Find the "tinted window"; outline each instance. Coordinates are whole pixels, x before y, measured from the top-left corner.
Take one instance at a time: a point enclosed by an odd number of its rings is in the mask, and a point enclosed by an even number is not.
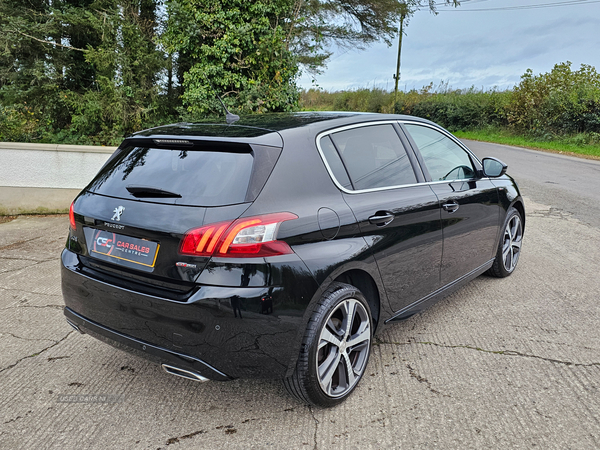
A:
[[[123,198],[136,199],[126,187],[143,187],[167,191],[182,196],[175,198],[147,198],[148,201],[197,206],[217,206],[244,202],[251,174],[254,159],[251,153],[232,153],[221,151],[176,150],[138,147],[129,147],[121,150],[119,154],[106,165],[91,183],[88,189],[96,193]]]
[[[346,171],[338,153],[329,136],[325,136],[320,141],[320,146],[327,162],[332,171],[335,178],[342,186],[348,189],[352,189],[352,187]]]
[[[359,190],[383,187],[388,187],[416,183],[416,178],[412,166],[404,148],[396,132],[391,124],[364,126],[331,134],[331,138],[342,158],[355,190]]]
[[[410,124],[405,124],[405,126],[415,142],[423,158],[425,164],[431,176],[433,181],[445,180],[464,179],[473,178],[475,174],[471,160],[467,152],[452,140],[440,132],[428,127]]]

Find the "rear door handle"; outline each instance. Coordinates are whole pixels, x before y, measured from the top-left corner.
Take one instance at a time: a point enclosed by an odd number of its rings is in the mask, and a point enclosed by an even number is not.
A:
[[[372,216],[368,219],[371,224],[382,227],[387,225],[393,221],[395,216],[391,213],[384,211],[379,211]]]
[[[449,212],[449,213],[453,213],[457,211],[459,208],[459,204],[455,202],[451,202],[449,203],[443,204],[443,209]]]

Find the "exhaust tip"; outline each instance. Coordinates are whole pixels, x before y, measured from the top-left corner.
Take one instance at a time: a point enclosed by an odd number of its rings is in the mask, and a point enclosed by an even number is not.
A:
[[[179,368],[166,364],[161,364],[164,371],[170,374],[195,381],[202,382],[210,381],[209,379],[200,375],[200,374],[187,370]]]
[[[79,327],[68,319],[66,319],[67,323],[73,328],[81,334],[85,334]]]

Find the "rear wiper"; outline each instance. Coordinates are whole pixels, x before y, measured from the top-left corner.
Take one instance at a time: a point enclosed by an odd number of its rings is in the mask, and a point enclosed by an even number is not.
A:
[[[180,198],[183,197],[179,194],[168,191],[158,188],[143,186],[127,186],[126,188],[131,194],[137,198]]]

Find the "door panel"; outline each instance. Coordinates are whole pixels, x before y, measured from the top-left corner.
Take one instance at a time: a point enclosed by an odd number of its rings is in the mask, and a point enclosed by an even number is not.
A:
[[[379,268],[391,308],[396,311],[420,299],[440,287],[440,269],[442,254],[442,234],[439,203],[437,198],[428,185],[415,185],[388,190],[343,195],[356,217],[362,234],[370,245]],[[391,222],[385,215],[393,217]]]
[[[479,163],[467,150],[448,134],[442,130],[426,124],[405,123],[404,128],[410,137],[426,174],[428,180],[434,181],[430,186],[437,196],[441,207],[441,216],[444,241],[441,274],[441,286],[447,285],[489,261],[493,257],[498,232],[500,215],[499,198],[496,188],[489,179],[477,178],[481,168]]]
[[[442,208],[441,213],[444,241],[441,274],[441,286],[446,285],[484,264],[493,258],[499,225],[500,211],[497,190],[490,180],[483,179],[434,184],[430,186],[438,197],[440,205],[453,205],[447,208]]]

